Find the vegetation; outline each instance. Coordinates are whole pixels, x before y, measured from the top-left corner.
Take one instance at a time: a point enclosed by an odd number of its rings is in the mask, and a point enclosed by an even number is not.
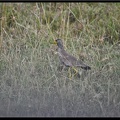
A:
[[[66,116],[74,116],[72,117],[83,116],[120,116],[120,51],[120,3],[102,3],[98,2],[94,3],[74,3],[69,3],[0,3],[1,10],[0,11],[0,31],[1,35],[0,40],[0,116],[46,116],[44,117],[55,116],[59,117]],[[58,69],[59,65],[59,60],[56,51],[56,45],[50,43],[58,38],[63,39],[66,51],[71,54],[87,63],[93,69],[90,71],[85,71],[79,68],[77,68],[80,72],[80,78],[75,76],[70,79],[68,77],[68,70],[63,70],[61,71]]]

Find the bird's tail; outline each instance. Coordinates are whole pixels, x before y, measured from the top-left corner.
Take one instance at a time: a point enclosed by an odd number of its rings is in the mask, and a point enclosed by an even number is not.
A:
[[[82,69],[87,70],[91,70],[91,67],[87,66],[81,66]]]
[[[85,64],[81,61],[77,61],[77,65],[83,69],[86,70],[91,70],[91,67]]]

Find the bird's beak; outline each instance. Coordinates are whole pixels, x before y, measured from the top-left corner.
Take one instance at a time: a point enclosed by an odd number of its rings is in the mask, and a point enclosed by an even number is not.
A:
[[[57,44],[57,42],[55,41],[53,41],[49,43],[53,44]]]

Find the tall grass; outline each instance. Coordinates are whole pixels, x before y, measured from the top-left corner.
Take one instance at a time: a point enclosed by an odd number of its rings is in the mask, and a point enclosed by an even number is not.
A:
[[[1,35],[0,40],[0,104],[0,116],[43,116],[47,117],[52,116],[90,116],[120,116],[120,94],[119,96],[120,89],[120,54],[119,56],[120,48],[120,14],[120,3],[102,3],[98,2],[96,3],[1,3],[0,20],[0,31]],[[79,68],[78,69],[81,75],[80,78],[76,76],[70,80],[68,77],[68,70],[58,71],[59,61],[56,51],[56,45],[50,44],[57,38],[62,38],[66,51],[70,53],[79,59],[82,59],[86,63],[91,66],[92,70],[90,71],[85,71]]]

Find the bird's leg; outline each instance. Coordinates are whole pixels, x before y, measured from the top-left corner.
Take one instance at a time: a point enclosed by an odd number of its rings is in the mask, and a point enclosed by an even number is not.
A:
[[[74,68],[76,67],[72,67],[72,68],[75,72],[73,76],[72,75],[71,71],[71,67],[69,67],[68,72],[69,75],[67,76],[70,78],[74,77],[76,74],[80,74],[79,73],[77,69]],[[79,76],[80,78],[80,75]]]
[[[78,72],[78,70],[76,70],[73,66],[72,68],[75,72],[75,73],[72,77],[72,72],[71,74],[72,70],[71,72],[71,67],[69,67],[68,70],[68,75],[69,73],[68,77],[70,78],[74,77]]]
[[[75,74],[72,76],[76,76],[74,75],[79,74],[78,70],[74,69],[76,68],[74,67],[71,68],[75,71]]]

